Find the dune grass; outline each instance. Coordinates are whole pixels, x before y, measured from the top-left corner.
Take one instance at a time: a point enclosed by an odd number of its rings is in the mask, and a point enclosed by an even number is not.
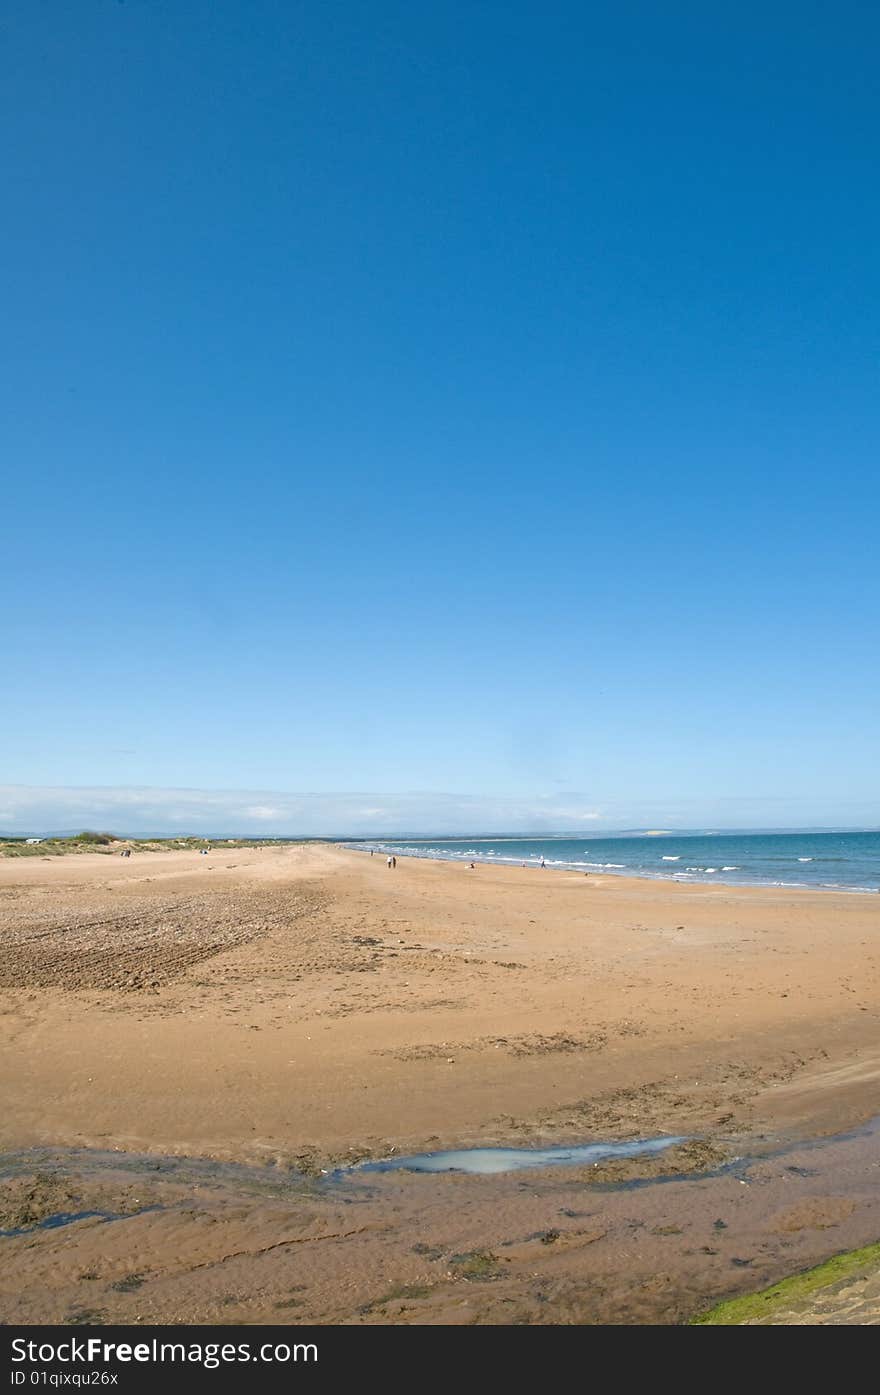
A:
[[[39,857],[72,855],[84,853],[102,853],[106,855],[117,855],[124,847],[136,852],[159,852],[177,850],[191,851],[205,848],[213,850],[262,846],[269,843],[273,846],[292,845],[305,841],[301,839],[278,839],[240,838],[235,839],[191,837],[143,839],[127,838],[113,834],[85,831],[76,835],[44,839],[36,844],[29,844],[22,838],[0,839],[0,857]]]

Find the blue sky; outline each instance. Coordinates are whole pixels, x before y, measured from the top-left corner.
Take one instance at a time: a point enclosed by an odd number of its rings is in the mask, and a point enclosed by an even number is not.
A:
[[[328,832],[380,828],[533,827],[878,825],[878,414],[880,189],[876,176],[878,11],[865,4],[363,4],[220,0],[88,0],[76,5],[7,0],[2,33],[3,493],[0,827],[73,826],[94,821]]]

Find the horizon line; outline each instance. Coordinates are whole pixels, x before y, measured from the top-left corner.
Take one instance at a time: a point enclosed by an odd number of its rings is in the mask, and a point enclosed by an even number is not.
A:
[[[467,832],[403,831],[370,834],[358,833],[310,833],[294,832],[252,833],[224,831],[196,832],[146,830],[118,832],[105,828],[84,828],[57,830],[32,830],[0,833],[0,841],[20,841],[30,837],[49,839],[71,839],[85,832],[92,832],[122,840],[144,840],[233,839],[237,841],[381,842],[431,839],[451,841],[474,840],[534,840],[573,839],[592,842],[614,837],[721,836],[756,836],[773,834],[848,833],[880,833],[880,826],[838,824],[814,825],[703,827],[674,827],[661,829],[623,828],[588,831],[581,829],[534,830],[519,832],[511,829]]]

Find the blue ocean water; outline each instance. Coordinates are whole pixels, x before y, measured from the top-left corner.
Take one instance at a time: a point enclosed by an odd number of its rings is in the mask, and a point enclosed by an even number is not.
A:
[[[347,846],[406,856],[539,867],[543,858],[547,868],[693,882],[716,882],[877,892],[880,888],[880,831],[868,832],[621,835],[613,837],[524,837],[407,839],[352,843]]]

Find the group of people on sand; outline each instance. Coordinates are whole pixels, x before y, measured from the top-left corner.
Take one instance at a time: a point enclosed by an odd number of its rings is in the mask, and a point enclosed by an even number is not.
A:
[[[386,859],[386,865],[388,869],[396,869],[397,863],[397,859],[395,855],[389,854]],[[370,857],[374,857],[375,849],[371,848],[370,851]]]

